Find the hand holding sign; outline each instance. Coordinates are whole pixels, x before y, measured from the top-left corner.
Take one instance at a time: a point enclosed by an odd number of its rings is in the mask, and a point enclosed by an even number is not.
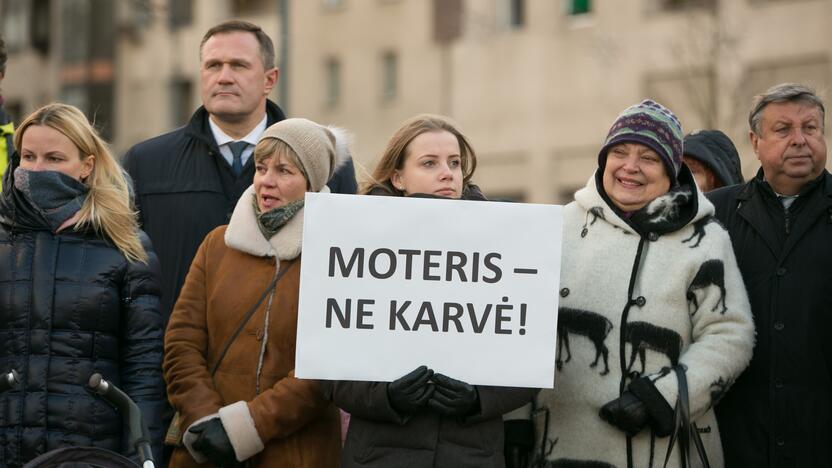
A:
[[[464,417],[474,413],[479,403],[478,393],[475,387],[467,383],[453,379],[441,374],[435,373],[433,379],[436,389],[428,403],[430,407],[444,415],[454,417]]]
[[[434,374],[434,372],[423,365],[404,376],[388,384],[387,389],[388,398],[392,407],[398,412],[402,414],[410,414],[414,413],[423,407],[431,397],[434,391],[434,386],[427,383]]]

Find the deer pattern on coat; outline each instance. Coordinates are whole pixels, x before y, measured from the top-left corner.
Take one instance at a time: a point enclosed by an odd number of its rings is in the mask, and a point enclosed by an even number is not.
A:
[[[571,353],[569,339],[570,333],[586,337],[593,343],[596,352],[594,361],[589,366],[593,368],[597,366],[599,358],[603,357],[604,369],[600,375],[605,375],[609,373],[608,359],[609,351],[604,342],[612,329],[612,324],[608,318],[594,312],[566,307],[561,307],[559,311],[557,329],[559,338],[558,343],[558,355],[556,363],[558,370],[562,369],[562,363],[571,361]],[[564,347],[568,356],[564,361],[561,355]]]
[[[665,355],[673,366],[677,366],[682,348],[682,339],[676,331],[658,326],[647,322],[634,321],[625,324],[625,343],[629,343],[632,347],[627,372],[631,372],[638,355],[641,366],[640,376],[645,373],[646,363],[646,350],[650,349]]]
[[[695,315],[699,308],[699,302],[696,295],[697,291],[703,290],[711,286],[716,286],[719,290],[720,296],[718,300],[711,309],[712,312],[716,311],[720,304],[722,305],[721,315],[727,311],[726,300],[726,289],[724,283],[724,265],[722,261],[718,259],[712,259],[704,262],[699,269],[688,288],[686,295],[687,300],[693,309],[691,315]]]
[[[715,223],[721,226],[722,225],[715,216],[709,215],[698,220],[693,223],[693,232],[691,236],[681,241],[683,243],[691,242],[696,237],[695,243],[690,244],[688,248],[697,248],[700,244],[706,234],[705,226],[710,223]]]

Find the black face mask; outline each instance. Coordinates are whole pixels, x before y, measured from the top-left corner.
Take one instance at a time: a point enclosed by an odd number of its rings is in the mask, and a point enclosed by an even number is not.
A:
[[[56,232],[62,224],[80,210],[88,195],[89,189],[85,184],[71,177],[56,171],[32,171],[17,167],[14,172],[14,186],[46,220],[52,232]]]

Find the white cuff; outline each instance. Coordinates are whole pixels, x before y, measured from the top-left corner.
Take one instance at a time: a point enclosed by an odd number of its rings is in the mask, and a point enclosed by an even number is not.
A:
[[[220,417],[218,413],[213,413],[215,414],[208,415],[197,420],[190,425],[184,433],[182,439],[183,444],[196,462],[201,464],[207,462],[208,458],[203,454],[192,447],[193,442],[199,437],[190,432],[190,429],[199,424],[209,420]]]
[[[237,460],[241,462],[264,450],[265,446],[256,429],[253,418],[245,401],[239,401],[235,403],[219,409],[219,416],[228,435],[230,441],[234,449]]]

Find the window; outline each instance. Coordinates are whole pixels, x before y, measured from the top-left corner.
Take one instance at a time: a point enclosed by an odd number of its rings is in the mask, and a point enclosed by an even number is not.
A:
[[[590,13],[591,9],[591,0],[566,0],[567,12],[570,15],[579,15],[586,14]]]
[[[496,12],[498,25],[502,27],[502,29],[516,29],[522,27],[525,23],[525,0],[497,0],[497,8]]]
[[[651,0],[653,7],[651,10],[668,11],[680,11],[695,8],[714,8],[717,0]]]
[[[328,58],[325,63],[325,71],[326,87],[325,92],[326,106],[331,108],[337,106],[340,100],[341,80],[341,65],[339,60],[335,58]]]
[[[62,42],[63,48],[62,55],[64,63],[77,63],[87,61],[89,57],[90,43],[89,38],[91,9],[89,0],[64,0],[62,3],[62,15],[63,20],[62,35]],[[108,38],[107,42],[112,42],[111,38]]]
[[[27,44],[27,37],[29,34],[29,27],[27,3],[22,0],[6,0],[3,4],[3,10],[0,16],[0,29],[3,33],[8,52],[14,52],[24,48]]]
[[[344,0],[322,0],[322,4],[326,10],[336,10],[342,8],[344,5]]]
[[[434,40],[441,44],[446,44],[455,40],[461,35],[463,15],[463,5],[462,0],[433,0],[433,20]]]
[[[389,101],[395,99],[398,91],[398,58],[395,52],[387,51],[382,56],[382,100]]]
[[[193,0],[169,0],[168,8],[169,12],[169,25],[170,29],[174,30],[187,25],[191,24],[193,15]]]
[[[188,79],[184,77],[173,77],[170,83],[170,117],[172,126],[180,126],[187,123],[193,111],[192,96],[193,89],[192,82]]]
[[[51,33],[50,14],[50,6],[48,0],[35,0],[32,4],[31,38],[32,46],[43,55],[47,55],[49,51]]]

